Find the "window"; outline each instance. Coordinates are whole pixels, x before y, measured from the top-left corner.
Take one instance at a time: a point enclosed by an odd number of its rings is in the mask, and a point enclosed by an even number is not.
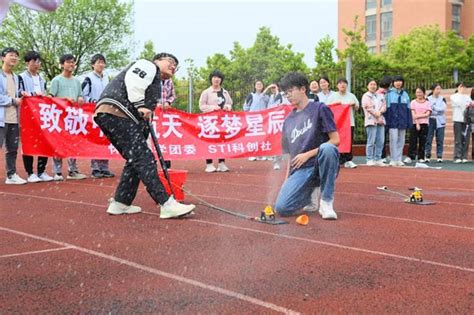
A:
[[[392,4],[392,0],[382,0],[381,5],[383,7],[387,6],[391,6]]]
[[[376,52],[376,47],[374,46],[370,46],[372,47],[368,47],[368,52],[372,54],[375,54]]]
[[[367,42],[376,40],[376,15],[372,15],[370,16],[366,16],[366,40]]]
[[[392,35],[392,12],[388,12],[386,13],[382,13],[381,16],[381,40],[384,40],[390,38]]]
[[[366,10],[373,9],[375,9],[377,6],[377,0],[366,0]]]
[[[387,45],[381,45],[380,48],[382,53],[386,52],[387,50]]]
[[[459,33],[461,28],[461,5],[457,4],[453,4],[452,7],[452,29],[457,32]]]

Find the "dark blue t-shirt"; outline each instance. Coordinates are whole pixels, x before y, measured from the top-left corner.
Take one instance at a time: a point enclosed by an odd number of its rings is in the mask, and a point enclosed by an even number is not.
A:
[[[289,153],[291,159],[297,155],[317,148],[330,139],[327,133],[337,131],[333,114],[329,107],[323,103],[315,102],[309,102],[307,106],[299,112],[295,109],[288,115],[283,124],[282,137],[282,147],[284,153]],[[303,168],[314,166],[315,160],[315,156],[300,167]]]

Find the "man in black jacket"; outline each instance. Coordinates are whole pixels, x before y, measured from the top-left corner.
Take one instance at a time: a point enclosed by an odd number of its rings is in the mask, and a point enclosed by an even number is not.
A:
[[[177,58],[171,54],[163,53],[162,57],[152,62],[141,59],[131,64],[111,81],[102,94],[96,106],[94,119],[106,136],[126,161],[119,184],[115,193],[115,197],[111,199],[107,210],[108,214],[129,214],[141,212],[141,207],[131,205],[136,195],[140,180],[143,182],[149,194],[156,203],[161,205],[160,218],[164,219],[180,217],[191,212],[196,206],[182,204],[176,201],[173,196],[168,196],[157,174],[156,160],[152,152],[148,147],[147,140],[149,134],[148,123],[156,106],[160,106],[161,96],[161,81],[172,77],[176,69],[178,62]]]

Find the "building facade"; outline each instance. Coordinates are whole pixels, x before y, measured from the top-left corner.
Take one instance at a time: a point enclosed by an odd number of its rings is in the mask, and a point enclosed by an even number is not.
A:
[[[474,34],[474,0],[338,0],[338,49],[344,49],[345,47],[343,28],[349,29],[353,28],[354,16],[358,15],[360,25],[365,25],[365,33],[366,43],[371,53],[379,53],[385,51],[389,39],[393,37],[410,32],[413,28],[428,25],[438,24],[442,31],[453,30],[465,39]]]

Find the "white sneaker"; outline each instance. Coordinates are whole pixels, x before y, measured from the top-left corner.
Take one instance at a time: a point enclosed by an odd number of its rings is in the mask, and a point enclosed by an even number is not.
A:
[[[248,160],[251,161],[255,161],[258,159],[255,157],[249,157]]]
[[[114,200],[114,198],[110,198],[112,199],[109,199],[109,204],[108,208],[106,212],[112,215],[131,214],[133,214],[138,213],[142,211],[141,207],[132,205],[128,206],[124,204]]]
[[[397,161],[392,161],[394,160],[390,161],[389,166],[393,167],[397,167],[398,165]]]
[[[462,160],[461,159],[458,159],[454,160],[454,163],[459,164],[457,163],[462,163]]]
[[[26,184],[27,182],[27,181],[23,179],[15,173],[16,174],[14,174],[6,179],[5,184],[12,184],[17,185]]]
[[[273,166],[273,169],[276,170],[280,170],[281,168],[279,163],[275,163]]]
[[[320,202],[319,213],[323,219],[330,220],[335,220],[337,219],[337,215],[333,208],[333,201],[325,201],[321,199]]]
[[[412,159],[409,157],[407,157],[402,161],[407,164],[412,163]]]
[[[469,161],[466,159],[462,159],[462,163],[467,163]]]
[[[265,157],[257,157],[258,162],[259,161],[264,161],[268,159]]]
[[[85,179],[88,177],[84,174],[80,173],[77,171],[72,171],[71,173],[70,171],[67,177],[67,179],[80,180]]]
[[[186,205],[187,204],[182,204],[176,201],[173,196],[170,196],[168,200],[162,206],[161,204],[160,214],[160,218],[162,219],[175,218],[191,213],[195,207],[196,206],[192,204]]]
[[[321,188],[316,186],[311,195],[311,202],[302,209],[306,212],[316,212],[319,210],[320,198],[321,192]]]
[[[37,175],[33,173],[34,174],[29,175],[27,179],[27,182],[32,183],[37,183],[42,181]]]
[[[38,176],[41,180],[41,181],[46,182],[52,181],[55,179],[47,174],[47,173],[44,172]]]
[[[217,169],[216,168],[213,164],[206,164],[205,172],[209,173],[216,172]]]
[[[418,162],[420,163],[424,163],[427,161],[424,159],[419,159]]]
[[[443,159],[439,158],[437,160],[438,163],[443,163]]]
[[[375,163],[376,166],[384,167],[389,166],[382,161],[384,160],[377,160]]]
[[[402,167],[405,166],[405,163],[401,161],[398,161],[396,162],[398,167]]]
[[[344,163],[344,167],[347,168],[348,168],[352,169],[357,167],[357,163],[356,165],[355,163],[351,161],[348,161]]]
[[[219,172],[229,172],[230,170],[226,165],[224,162],[220,162],[218,165],[217,170]]]
[[[64,179],[63,175],[57,174],[55,174],[53,178],[54,181],[64,181]]]
[[[376,164],[377,163],[373,160],[368,160],[366,164],[368,166],[375,166]]]
[[[388,163],[388,159],[387,158],[383,158],[381,161],[384,163]]]

